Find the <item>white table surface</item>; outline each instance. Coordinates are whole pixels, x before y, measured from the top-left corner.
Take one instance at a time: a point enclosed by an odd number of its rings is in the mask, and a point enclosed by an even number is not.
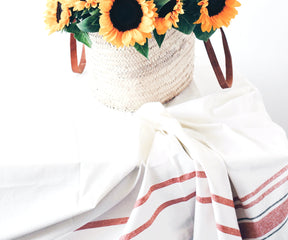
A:
[[[239,198],[255,191],[267,181],[273,184],[265,184],[265,192],[257,195],[258,202],[263,199],[261,194],[270,195],[255,206],[253,215],[259,215],[276,201],[281,200],[281,207],[286,207],[282,197],[287,191],[287,167],[288,145],[286,136],[283,130],[271,121],[264,108],[259,92],[241,77],[235,76],[236,83],[232,89],[222,91],[214,80],[207,89],[207,82],[214,79],[201,77],[203,70],[195,73],[195,82],[180,95],[168,104],[167,110],[158,103],[145,104],[135,115],[115,111],[107,108],[95,101],[87,84],[87,78],[70,77],[68,89],[65,84],[57,86],[66,92],[64,96],[62,91],[54,91],[50,101],[44,102],[47,96],[37,93],[37,101],[34,101],[35,92],[21,101],[15,101],[15,109],[5,108],[5,118],[1,118],[0,185],[0,225],[5,229],[0,232],[0,239],[42,240],[55,239],[71,232],[97,217],[107,218],[105,211],[111,208],[128,194],[131,188],[137,193],[136,183],[147,190],[160,181],[165,181],[197,170],[203,172],[207,175],[210,191],[205,186],[194,184],[186,184],[185,194],[197,191],[205,200],[212,193],[233,201],[229,178],[237,191]],[[216,221],[233,228],[239,234],[234,208],[230,208],[226,215],[224,203],[223,209],[212,209],[210,205],[206,205],[210,224],[214,221],[212,211],[217,211]],[[170,197],[186,199],[180,186],[176,195],[161,193],[157,202],[159,206]],[[215,239],[216,234],[215,224],[211,224],[209,231],[200,231],[194,234],[210,234],[195,239]],[[195,215],[195,229],[207,228],[207,221],[196,217],[200,215]],[[158,232],[146,231],[135,239],[151,239]],[[129,232],[136,228],[139,221],[144,223],[140,213],[138,220],[130,224]],[[175,238],[169,235],[164,239],[179,239],[177,225],[173,225]],[[166,229],[169,222],[157,220],[159,229]],[[127,217],[129,212],[122,213],[124,208],[116,208],[119,217]],[[148,178],[142,180],[138,178],[142,166]],[[99,236],[97,231],[93,234],[85,233],[87,240]],[[189,216],[189,222],[185,221],[186,229],[190,229],[192,220]],[[288,230],[286,224],[282,231],[278,232],[282,237]],[[153,215],[154,205],[148,205],[149,213]],[[104,231],[102,239],[112,239]],[[193,210],[193,200],[188,206]],[[268,228],[267,234],[275,230]],[[82,231],[72,239],[83,239],[77,237]],[[180,205],[179,213],[184,212]],[[236,239],[232,236],[223,239]],[[273,235],[273,240],[279,235]],[[120,235],[127,232],[120,231]],[[277,186],[277,191],[272,190]]]

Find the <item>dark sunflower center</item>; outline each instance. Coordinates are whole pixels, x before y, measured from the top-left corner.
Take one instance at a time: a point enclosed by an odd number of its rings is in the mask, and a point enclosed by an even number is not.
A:
[[[114,27],[120,31],[125,31],[136,28],[138,27],[141,21],[143,14],[140,4],[135,0],[115,0],[115,1],[110,11],[110,18],[112,23]]]
[[[213,16],[218,14],[224,9],[225,5],[225,0],[209,0],[209,4],[207,8],[209,15],[209,16]]]
[[[176,4],[176,0],[171,0],[162,7],[159,12],[158,15],[160,18],[164,18],[169,12],[172,12]]]
[[[57,7],[56,16],[57,22],[58,24],[61,18],[62,8],[62,4],[59,2],[57,2]]]

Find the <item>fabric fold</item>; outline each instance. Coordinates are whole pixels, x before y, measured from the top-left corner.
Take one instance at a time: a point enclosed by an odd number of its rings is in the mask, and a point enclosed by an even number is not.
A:
[[[232,89],[186,101],[168,107],[158,103],[149,103],[144,105],[134,114],[122,114],[105,109],[102,115],[85,114],[84,110],[79,115],[77,133],[79,152],[78,160],[63,172],[65,184],[57,186],[58,191],[54,198],[62,197],[61,204],[54,203],[53,209],[58,211],[45,217],[34,212],[35,219],[29,220],[30,228],[24,232],[25,224],[14,233],[11,223],[7,225],[6,232],[0,234],[8,239],[27,234],[17,239],[28,240],[52,239],[73,240],[107,239],[136,240],[150,239],[183,240],[199,239],[231,240],[255,238],[260,239],[283,239],[288,233],[287,219],[288,179],[288,144],[286,135],[280,127],[272,122],[265,109],[259,92],[249,84],[243,84]],[[51,196],[43,184],[30,196],[23,194],[34,203],[44,203],[36,206],[39,210],[46,202],[39,194],[39,189],[43,190],[44,196]],[[28,216],[23,203],[19,208],[19,213]],[[11,208],[15,204],[12,200],[7,206]],[[37,225],[37,216],[43,225]],[[38,170],[49,169],[42,165]],[[65,201],[69,202],[65,211],[64,205]],[[32,178],[36,181],[42,176]],[[40,199],[33,199],[37,195]]]

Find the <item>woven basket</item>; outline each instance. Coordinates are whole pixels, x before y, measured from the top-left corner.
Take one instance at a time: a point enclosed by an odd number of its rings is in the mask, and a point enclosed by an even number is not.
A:
[[[132,47],[117,48],[103,40],[99,34],[95,33],[89,34],[93,44],[91,49],[87,49],[88,69],[90,85],[94,95],[100,102],[109,107],[119,110],[133,112],[146,102],[157,102],[166,103],[172,99],[180,93],[189,85],[193,78],[194,56],[194,34],[186,35],[177,31],[172,29],[166,33],[166,37],[160,49],[154,38],[149,39],[149,61]]]

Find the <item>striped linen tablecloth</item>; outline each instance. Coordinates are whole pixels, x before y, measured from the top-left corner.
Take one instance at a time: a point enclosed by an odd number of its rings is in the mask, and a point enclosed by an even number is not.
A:
[[[94,115],[82,109],[78,116],[77,143],[79,156],[76,161],[57,162],[48,164],[30,164],[30,169],[19,166],[10,167],[4,176],[0,175],[0,189],[3,197],[0,199],[1,221],[0,239],[34,239],[93,240],[98,239],[143,240],[154,239],[177,240],[210,240],[263,239],[288,240],[288,142],[284,131],[269,118],[258,91],[246,81],[231,89],[192,99],[183,97],[183,101],[164,106],[159,103],[149,103],[144,105],[134,114],[121,113],[103,108],[103,112]],[[12,177],[21,171],[23,177],[18,182]]]

